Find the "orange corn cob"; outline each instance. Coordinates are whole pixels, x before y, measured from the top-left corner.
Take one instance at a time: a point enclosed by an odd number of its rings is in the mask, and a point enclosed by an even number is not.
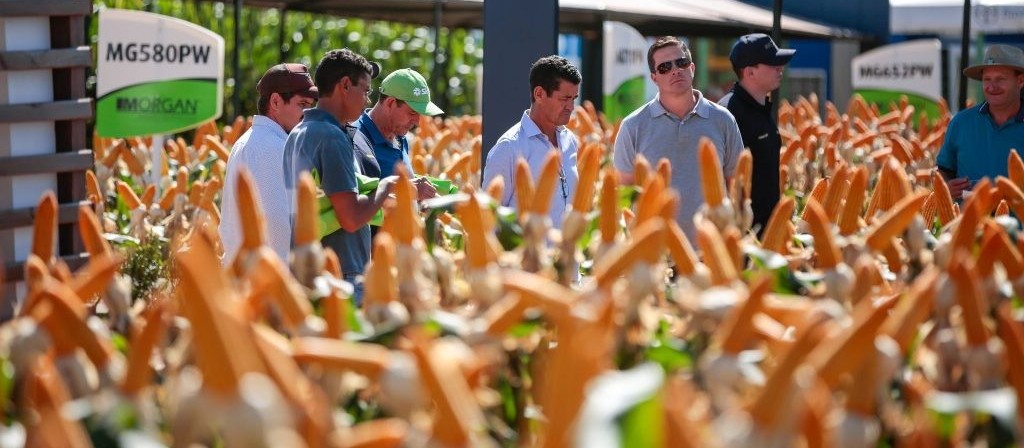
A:
[[[769,430],[775,427],[780,417],[779,408],[780,403],[784,403],[792,386],[793,374],[813,349],[820,338],[821,328],[821,323],[815,323],[810,326],[800,333],[790,349],[783,354],[781,359],[768,378],[766,383],[749,408],[749,414],[756,425],[765,430]]]
[[[821,203],[827,216],[832,223],[838,223],[843,198],[846,196],[851,183],[848,179],[849,173],[845,166],[840,166],[836,171],[834,177],[829,180],[825,195]]]
[[[840,234],[846,236],[855,233],[860,227],[859,220],[867,190],[868,174],[865,167],[859,166],[854,170],[843,207],[839,222]]]
[[[867,236],[865,242],[868,247],[875,251],[880,251],[893,238],[902,233],[910,223],[921,207],[927,197],[927,193],[923,192],[919,192],[899,201],[881,220]]]
[[[832,388],[836,387],[842,375],[856,373],[855,368],[863,363],[864,358],[868,356],[875,356],[874,341],[879,328],[884,323],[888,313],[896,303],[897,296],[889,296],[876,303],[869,300],[862,301],[853,312],[854,322],[852,326],[843,330],[831,343],[821,344],[809,357],[809,362],[817,368],[819,378]]]
[[[177,192],[177,186],[172,186],[165,190],[158,204],[161,209],[167,211],[172,209]]]
[[[490,183],[486,186],[485,191],[487,195],[493,198],[500,200],[504,196],[505,180],[502,175],[498,175],[492,179]]]
[[[580,163],[580,167],[578,168],[579,180],[573,199],[573,210],[577,211],[583,214],[588,213],[592,207],[594,202],[593,196],[596,189],[598,176],[600,171],[600,160],[601,154],[599,149],[594,146],[594,149],[587,151]]]
[[[471,268],[483,268],[497,260],[491,258],[492,252],[487,249],[489,243],[487,239],[487,235],[490,230],[486,228],[483,219],[483,212],[478,201],[474,195],[470,195],[468,202],[459,208],[459,217],[467,234],[466,249],[466,253],[469,264]]]
[[[1008,159],[1008,173],[1009,177],[1018,188],[1024,189],[1024,160],[1022,160],[1016,149],[1011,149]]]
[[[316,190],[312,177],[304,172],[300,177],[297,195],[297,210],[295,220],[295,246],[303,246],[319,241],[319,229]]]
[[[354,426],[345,432],[345,447],[350,448],[389,448],[405,446],[409,443],[407,439],[410,431],[409,425],[405,420],[398,418],[382,418],[362,422]]]
[[[41,358],[31,368],[32,373],[28,375],[24,381],[22,396],[26,407],[34,417],[26,424],[24,446],[32,447],[57,446],[71,448],[82,448],[92,446],[88,435],[81,424],[65,417],[65,407],[70,398],[59,377],[60,376],[50,359]]]
[[[78,297],[84,301],[89,301],[97,294],[105,290],[110,282],[118,272],[118,269],[124,259],[121,255],[110,252],[102,252],[94,256],[91,256],[90,261],[81,269],[77,272],[70,285],[72,289]]]
[[[750,150],[744,149],[739,155],[737,163],[737,167],[733,177],[734,182],[742,181],[742,196],[746,198],[750,198],[752,183],[751,184],[752,174],[752,156]]]
[[[87,196],[89,200],[95,203],[102,203],[104,196],[101,191],[98,180],[93,170],[86,170],[86,180]]]
[[[960,306],[968,345],[972,347],[984,346],[988,342],[989,334],[982,317],[987,313],[984,303],[984,297],[979,276],[977,272],[963,253],[954,256],[950,264],[949,274],[955,285],[957,302]]]
[[[515,191],[517,206],[520,214],[520,218],[527,212],[531,210],[531,208],[535,202],[535,193],[534,184],[529,166],[525,159],[521,158],[517,161],[515,176]]]
[[[602,242],[607,243],[613,242],[618,231],[619,225],[618,196],[617,198],[618,176],[614,169],[610,168],[605,170],[602,176],[602,185],[599,200],[600,212],[599,225]]]
[[[282,319],[287,327],[293,331],[300,326],[313,311],[310,302],[303,296],[301,288],[282,261],[274,255],[272,251],[262,251],[258,253],[259,259],[253,272],[250,276],[254,289],[265,291],[274,301],[280,311]]]
[[[634,185],[638,185],[641,186],[645,184],[650,174],[651,168],[649,161],[641,154],[637,154],[634,164]]]
[[[920,325],[929,315],[933,307],[938,275],[938,271],[934,269],[928,269],[917,277],[904,298],[899,302],[891,315],[880,330],[880,333],[889,335],[900,347],[902,353],[906,354],[911,347],[913,340],[919,331]]]
[[[850,143],[851,147],[856,148],[862,146],[866,146],[871,147],[874,140],[880,136],[877,131],[872,130],[862,133],[853,139]]]
[[[662,158],[657,162],[656,170],[659,176],[665,185],[671,185],[672,177],[672,171],[671,164],[668,159]]]
[[[932,180],[933,190],[936,195],[937,214],[939,219],[940,225],[944,226],[954,219],[956,215],[953,209],[954,204],[948,187],[942,176],[937,171],[932,174]]]
[[[573,305],[572,299],[575,295],[572,290],[542,276],[536,274],[518,271],[504,273],[503,285],[508,292],[518,293],[523,301],[530,306],[540,308],[553,323],[560,328],[567,328],[572,322],[571,310]]]
[[[696,267],[699,262],[698,258],[690,242],[682,230],[674,219],[666,219],[667,229],[667,243],[670,254],[674,262],[678,273],[684,276],[689,276],[695,273]]]
[[[1016,279],[1024,274],[1024,257],[1009,239],[1008,235],[1004,232],[1000,231],[997,235],[997,239],[999,243],[1000,249],[997,254],[999,260],[1006,270],[1007,274],[1010,279]]]
[[[453,142],[455,139],[451,130],[444,130],[437,139],[434,146],[431,151],[431,154],[435,161],[440,159],[441,155]]]
[[[923,216],[926,228],[931,229],[936,217],[938,206],[935,191],[929,193],[923,205],[922,204],[921,215]]]
[[[484,418],[467,383],[459,373],[457,366],[446,360],[437,359],[431,352],[430,342],[419,331],[411,334],[412,346],[412,353],[415,357],[421,378],[435,404],[435,412],[432,433],[432,439],[442,445],[449,446],[468,446],[473,445],[474,435],[484,423]]]
[[[800,149],[801,140],[794,140],[785,147],[782,153],[780,161],[780,166],[785,166],[790,164]]]
[[[552,196],[558,186],[561,167],[560,153],[556,150],[553,150],[547,155],[537,182],[532,204],[530,208],[532,212],[541,215],[546,215],[550,209]]]
[[[731,226],[726,228],[723,234],[723,241],[733,265],[738,273],[743,271],[743,254],[741,244],[741,236],[738,229]]]
[[[469,161],[469,169],[470,175],[481,173],[481,162],[483,158],[482,145],[482,135],[477,135],[472,139],[471,146],[471,155]]]
[[[655,209],[660,211],[659,214],[663,219],[670,220],[675,220],[677,217],[677,212],[680,201],[680,197],[676,190],[670,189],[663,192],[660,198],[656,204]]]
[[[633,225],[638,225],[650,218],[658,215],[659,211],[657,207],[663,193],[665,186],[660,176],[651,176],[643,187],[643,191],[638,200],[636,208],[637,214],[637,218]]]
[[[145,327],[136,335],[132,339],[127,356],[127,366],[125,376],[120,389],[127,395],[131,396],[136,394],[153,381],[150,366],[150,361],[153,348],[158,344],[158,340],[163,334],[166,327],[167,309],[167,300],[154,300],[143,313],[145,320]]]
[[[292,339],[292,357],[301,364],[316,364],[328,370],[337,371],[352,371],[373,380],[377,380],[389,365],[391,358],[390,352],[386,347],[377,344],[361,343],[317,337],[297,337]]]
[[[120,146],[120,157],[126,164],[133,175],[139,176],[145,173],[145,168],[144,166],[135,155],[133,151],[126,145]]]
[[[769,291],[772,285],[771,279],[766,276],[762,276],[751,282],[747,299],[730,313],[723,322],[719,332],[721,339],[721,349],[724,354],[737,355],[746,347],[753,334],[753,327],[751,323],[754,315],[758,313],[763,306],[763,298]]]
[[[720,233],[716,227],[709,222],[704,221],[697,228],[697,243],[702,252],[704,262],[710,271],[712,284],[719,286],[725,286],[738,278],[738,274]]]
[[[806,220],[807,210],[808,205],[813,202],[821,205],[827,192],[830,181],[828,177],[818,179],[805,203],[805,206],[801,217]]]
[[[522,300],[518,294],[508,294],[487,309],[481,317],[485,323],[486,333],[495,337],[503,337],[509,330],[523,319],[523,313],[528,309],[528,305]]]
[[[678,448],[697,448],[701,444],[700,429],[687,418],[687,403],[692,403],[696,397],[693,391],[693,387],[682,376],[673,376],[666,379],[662,394],[665,445]]]
[[[709,207],[717,207],[722,203],[725,197],[724,185],[724,179],[720,162],[715,145],[709,138],[702,137],[699,144],[699,157],[701,180],[705,201]]]
[[[422,225],[419,221],[416,206],[416,190],[406,169],[399,164],[397,171],[399,178],[394,189],[396,200],[395,208],[391,216],[396,221],[393,230],[396,242],[400,245],[412,245],[414,240],[421,238],[422,230]]]
[[[261,203],[257,198],[257,192],[251,175],[247,169],[242,169],[237,176],[236,186],[238,199],[237,204],[243,236],[241,245],[242,249],[254,249],[262,245],[265,240],[265,222]]]
[[[996,179],[997,186],[1010,207],[1017,216],[1024,216],[1024,193],[1011,180],[1001,176]]]
[[[97,217],[90,207],[82,205],[79,209],[79,230],[84,246],[91,256],[96,256],[103,253],[107,253],[111,251],[109,245],[104,238],[102,228]]]
[[[238,381],[247,373],[265,371],[258,357],[254,344],[237,312],[237,308],[231,306],[236,298],[233,290],[227,287],[227,280],[216,255],[211,241],[200,232],[190,238],[188,251],[179,253],[177,257],[180,277],[178,302],[185,317],[189,319],[194,337],[193,351],[197,365],[203,376],[203,388],[224,396],[236,396]]]
[[[42,323],[51,334],[63,333],[69,337],[74,347],[80,347],[94,366],[98,369],[105,369],[109,363],[115,350],[109,340],[97,336],[85,322],[86,311],[82,302],[67,286],[52,282],[45,286],[41,292],[41,298],[51,305],[53,319]],[[59,355],[64,355],[69,353],[57,351]],[[59,331],[55,326],[60,326]]]
[[[1004,304],[998,308],[996,315],[998,325],[997,330],[998,335],[1005,345],[1006,349],[1007,375],[1007,381],[1016,391],[1018,406],[1024,405],[1024,332],[1019,321],[1015,320],[1012,315],[1012,307],[1008,304]]]
[[[614,281],[636,263],[642,261],[652,264],[659,259],[664,248],[665,234],[665,221],[657,217],[653,217],[646,222],[637,226],[633,233],[633,240],[627,245],[616,247],[598,262],[594,269],[594,276],[599,288],[609,288]]]
[[[459,175],[465,177],[465,173],[469,166],[472,155],[470,152],[456,155],[450,163],[448,168],[443,172],[442,177],[446,179],[454,179]]]
[[[814,202],[809,202],[805,211],[805,219],[809,225],[811,234],[814,239],[814,250],[817,256],[818,263],[818,267],[822,269],[834,269],[842,260],[840,252],[833,238],[831,225],[827,219],[820,205]]]
[[[208,134],[204,136],[204,140],[214,152],[217,156],[220,161],[226,162],[229,157],[229,151],[225,147],[219,138],[215,135]]]
[[[140,203],[144,206],[152,204],[156,194],[156,184],[149,184],[145,189],[142,196],[140,198]]]
[[[996,206],[995,216],[1004,216],[1009,215],[1009,206],[1005,199],[1001,199],[999,203],[997,207]]]
[[[122,181],[117,181],[116,186],[119,195],[125,203],[129,210],[134,210],[142,207],[141,201],[132,188]]]
[[[777,204],[771,215],[763,233],[764,237],[762,244],[762,248],[778,253],[783,254],[787,252],[786,247],[788,240],[788,233],[785,228],[789,226],[795,207],[795,201],[792,197],[786,196]]]
[[[58,210],[57,201],[52,191],[47,191],[41,197],[37,205],[35,212],[32,246],[31,253],[36,255],[49,266],[54,255],[54,240],[57,229],[58,219],[57,214]]]

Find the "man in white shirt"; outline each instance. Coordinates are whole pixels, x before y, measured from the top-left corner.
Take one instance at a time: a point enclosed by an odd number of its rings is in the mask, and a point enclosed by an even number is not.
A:
[[[283,260],[287,260],[290,244],[289,202],[282,175],[283,169],[283,151],[288,133],[301,121],[304,109],[312,108],[318,97],[318,91],[314,84],[307,67],[302,64],[279,64],[270,68],[256,85],[259,96],[257,103],[258,113],[253,118],[253,125],[235,143],[228,161],[221,203],[222,218],[219,231],[225,252],[224,263],[230,263],[234,258],[240,246],[242,238],[236,194],[238,173],[243,166],[252,174],[267,227],[267,243]]]
[[[560,152],[559,185],[552,196],[549,216],[554,227],[561,228],[565,210],[572,199],[578,180],[576,164],[578,144],[576,137],[566,126],[574,109],[582,78],[578,69],[567,60],[559,56],[546,56],[533,63],[530,71],[531,107],[525,111],[520,121],[503,134],[489,152],[485,163],[483,185],[487,185],[498,175],[504,176],[505,184],[503,197],[498,198],[503,206],[518,206],[515,190],[515,167],[519,158],[523,158],[528,162],[534,182],[539,178],[545,159],[553,148]]]

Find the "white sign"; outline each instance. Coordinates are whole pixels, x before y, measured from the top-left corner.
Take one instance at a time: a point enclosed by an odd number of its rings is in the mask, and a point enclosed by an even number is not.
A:
[[[852,85],[855,90],[879,90],[915,94],[933,100],[941,99],[942,87],[941,42],[937,39],[923,39],[884,46],[855,57],[852,62]]]
[[[646,80],[650,72],[647,62],[648,41],[635,29],[626,23],[607,21],[604,24],[604,60],[603,78],[604,112],[609,120],[613,121],[623,118],[648,100],[646,93]]]
[[[222,114],[224,68],[224,41],[219,35],[189,22],[174,18],[145,12],[111,9],[103,9],[99,15],[99,31],[97,49],[97,132],[106,138],[179,132],[218,117]]]

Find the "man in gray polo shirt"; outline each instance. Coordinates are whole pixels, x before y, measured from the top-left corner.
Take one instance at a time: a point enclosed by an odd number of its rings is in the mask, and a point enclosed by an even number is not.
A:
[[[681,201],[677,216],[678,223],[690,240],[695,241],[696,232],[693,217],[704,202],[698,158],[698,144],[701,137],[707,137],[716,145],[725,177],[731,177],[736,167],[738,157],[743,148],[741,135],[734,117],[724,108],[704,98],[701,92],[693,88],[694,65],[687,45],[673,37],[661,37],[649,48],[647,58],[652,80],[659,90],[655,98],[626,117],[623,121],[615,143],[613,161],[623,183],[634,183],[634,161],[640,153],[654,165],[662,158],[669,160],[672,167],[671,187],[678,191]]]

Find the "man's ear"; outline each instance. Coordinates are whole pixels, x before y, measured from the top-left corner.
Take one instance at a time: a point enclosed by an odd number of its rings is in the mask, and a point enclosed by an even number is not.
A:
[[[285,102],[282,96],[279,93],[275,92],[271,93],[268,104],[270,109],[275,109],[279,108],[284,105]]]
[[[536,86],[533,90],[532,95],[534,100],[546,96],[546,92],[542,86]]]

